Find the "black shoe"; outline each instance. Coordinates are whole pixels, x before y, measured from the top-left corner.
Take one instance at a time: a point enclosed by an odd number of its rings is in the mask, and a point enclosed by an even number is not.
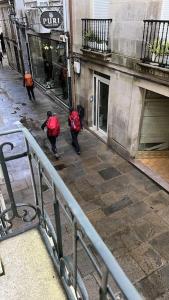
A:
[[[80,151],[78,151],[77,154],[80,155]]]

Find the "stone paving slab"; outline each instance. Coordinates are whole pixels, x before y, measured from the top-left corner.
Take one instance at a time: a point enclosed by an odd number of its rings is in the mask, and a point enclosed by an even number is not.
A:
[[[143,243],[142,245],[134,249],[132,248],[130,253],[131,253],[132,256],[142,269],[147,275],[151,274],[154,271],[162,267],[166,262],[166,260],[162,257],[159,254],[149,243]]]
[[[30,130],[58,172],[65,182],[88,217],[111,251],[132,280],[147,299],[155,300],[160,299],[167,299],[168,285],[165,281],[168,275],[169,245],[169,195],[159,186],[132,165],[110,149],[95,136],[86,130],[82,131],[79,136],[79,140],[81,147],[81,155],[77,156],[71,145],[71,140],[67,120],[67,113],[56,103],[51,101],[37,89],[35,89],[36,103],[30,102],[22,85],[22,78],[17,73],[6,67],[0,73],[0,130],[15,128],[14,122],[21,119]],[[16,162],[8,162],[11,181],[15,189],[15,194],[17,201],[29,201],[33,192],[30,187],[30,177],[27,164],[20,165]],[[58,140],[58,149],[61,155],[60,159],[56,160],[50,151],[45,133],[41,131],[40,126],[45,119],[47,110],[56,111],[61,123],[61,135]],[[96,295],[97,279],[94,273],[87,264],[83,275],[87,284],[91,289],[92,300],[98,299]],[[72,229],[62,216],[62,228],[64,233],[65,251],[70,255]],[[50,193],[47,189],[44,193],[45,205],[54,223],[53,206]],[[23,151],[22,140],[17,134],[13,141],[19,150]],[[1,185],[1,189],[6,198],[8,197],[5,187]],[[81,254],[80,260],[86,262]],[[44,183],[44,190],[47,188]],[[9,149],[5,152],[10,153]]]

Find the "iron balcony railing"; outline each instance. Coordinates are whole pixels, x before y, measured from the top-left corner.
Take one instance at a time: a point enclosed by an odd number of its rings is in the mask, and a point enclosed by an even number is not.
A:
[[[144,20],[144,26],[143,37],[141,55],[141,60],[145,63],[149,63],[153,65],[165,68],[169,68],[169,19],[168,21],[162,20]]]
[[[25,127],[22,126],[18,129],[0,133],[0,139],[5,138],[5,142],[1,143],[0,148],[0,161],[10,201],[10,205],[7,209],[0,211],[0,241],[11,237],[24,231],[25,222],[30,225],[26,227],[26,231],[36,226],[40,231],[55,266],[59,274],[69,299],[76,300],[85,300],[92,299],[89,295],[89,291],[85,283],[85,278],[82,277],[83,269],[82,260],[78,257],[84,252],[86,256],[84,266],[86,269],[86,263],[88,258],[98,282],[98,299],[102,300],[107,299],[116,299],[114,288],[117,294],[117,287],[120,294],[119,299],[141,300],[140,296],[135,288],[126,276],[116,260],[93,227],[88,219],[63,181],[38,144],[30,133]],[[34,197],[30,203],[19,203],[15,198],[10,181],[7,166],[7,162],[14,160],[24,159],[29,162]],[[16,152],[12,141],[12,137],[15,133],[21,142],[21,136],[25,145],[25,150],[21,144],[19,149],[24,149],[23,153]],[[17,226],[17,220],[22,224],[23,228]],[[13,154],[12,156],[9,149],[6,154],[6,147],[11,149]],[[48,188],[47,193],[43,187],[45,183]],[[112,285],[113,280],[116,284],[116,289],[114,282]]]
[[[82,48],[88,50],[104,53],[109,53],[111,52],[110,33],[110,27],[112,20],[113,19],[88,19],[84,18],[86,19],[82,19]]]

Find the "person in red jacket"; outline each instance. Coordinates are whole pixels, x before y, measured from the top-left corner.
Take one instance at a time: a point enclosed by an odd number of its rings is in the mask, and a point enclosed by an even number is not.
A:
[[[47,137],[50,143],[52,148],[52,152],[53,152],[56,158],[59,158],[59,155],[57,151],[56,142],[58,135],[59,137],[60,131],[60,124],[58,119],[56,115],[52,114],[51,110],[50,112],[49,110],[47,113],[47,118],[45,122],[44,122],[41,127],[43,131],[46,126],[47,130]]]
[[[74,111],[71,107],[70,112],[68,120],[68,125],[69,125],[72,138],[72,146],[74,147],[77,154],[80,155],[80,147],[78,141],[78,135],[81,129],[81,127],[80,118],[78,113],[75,109]]]

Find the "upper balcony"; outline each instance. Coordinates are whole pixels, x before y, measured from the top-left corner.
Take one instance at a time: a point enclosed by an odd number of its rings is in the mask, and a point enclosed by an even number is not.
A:
[[[88,19],[84,18],[86,19],[82,19],[82,50],[90,52],[90,51],[101,54],[110,54],[111,52],[110,30],[110,26],[112,21],[112,19]]]
[[[115,299],[142,300],[140,296],[96,231],[57,172],[31,134],[24,126],[7,132],[0,133],[0,162],[7,190],[7,200],[3,202],[0,195],[0,216],[0,287],[0,299],[8,300],[17,299],[65,299],[78,300],[101,299],[99,300]],[[8,169],[13,164],[18,165],[18,161],[23,165],[23,177],[25,167],[27,166],[28,184],[27,195],[30,203],[25,200],[26,194],[19,194],[12,184]],[[17,135],[20,144],[14,146],[13,135]],[[86,278],[85,274],[89,267],[91,284]],[[95,283],[91,294],[91,288],[95,277]]]
[[[169,68],[169,20],[144,20],[144,28],[142,46],[141,55],[141,59],[143,63],[146,63],[155,66],[163,68]]]

